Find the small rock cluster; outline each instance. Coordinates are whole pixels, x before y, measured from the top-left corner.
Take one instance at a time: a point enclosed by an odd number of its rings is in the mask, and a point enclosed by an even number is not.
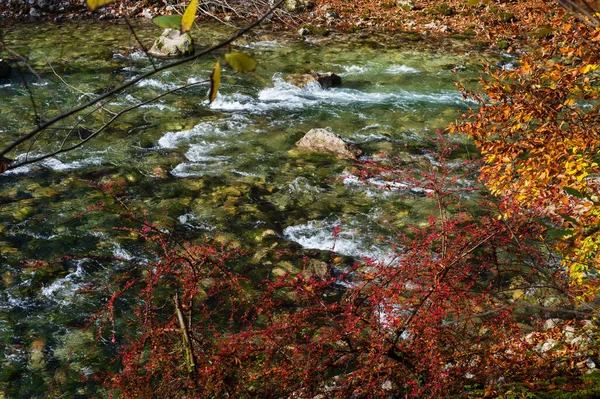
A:
[[[598,329],[590,320],[580,320],[577,325],[567,324],[563,319],[554,318],[545,320],[543,327],[543,332],[533,332],[525,336],[525,342],[533,346],[533,350],[543,356],[550,356],[558,354],[568,355],[576,358],[575,367],[581,372],[589,372],[599,367],[600,363],[590,351],[593,344],[600,337]]]

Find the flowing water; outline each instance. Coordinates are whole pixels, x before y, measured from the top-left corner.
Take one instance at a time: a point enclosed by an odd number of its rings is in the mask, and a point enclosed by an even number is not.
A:
[[[381,151],[398,156],[412,169],[431,162],[424,154],[436,132],[475,104],[465,102],[453,85],[457,81],[474,87],[482,54],[469,42],[449,39],[441,41],[415,40],[414,35],[356,35],[303,39],[262,33],[237,42],[235,49],[251,55],[260,63],[254,74],[233,74],[225,70],[220,92],[214,104],[207,104],[208,78],[216,61],[211,57],[155,75],[105,105],[106,110],[80,120],[81,125],[102,123],[114,112],[186,83],[198,84],[127,113],[102,134],[78,150],[0,175],[0,397],[79,397],[106,396],[98,381],[90,377],[99,370],[110,370],[116,347],[79,328],[105,302],[81,288],[108,283],[127,264],[121,260],[144,262],[140,241],[115,229],[120,223],[112,213],[94,213],[75,218],[90,206],[107,199],[103,193],[90,187],[90,182],[112,180],[124,186],[135,208],[146,210],[148,219],[164,224],[189,239],[217,234],[253,250],[267,231],[280,246],[297,251],[330,251],[341,256],[391,259],[391,245],[386,241],[406,225],[422,223],[432,210],[422,193],[381,189],[377,184],[362,184],[352,173],[353,163],[328,156],[295,152],[293,144],[312,128],[328,128],[363,149],[363,160],[376,159]],[[5,29],[4,38],[11,50],[27,56],[39,76],[24,68],[24,79],[35,100],[38,116],[48,118],[152,68],[124,24],[83,23],[23,25]],[[36,118],[25,83],[14,72],[11,80],[0,80],[0,136],[3,146],[34,127]],[[316,85],[300,89],[284,81],[287,74],[334,71],[343,77],[343,87],[324,90]],[[61,141],[65,130],[55,130],[41,136],[32,146],[9,155],[21,160]],[[212,45],[231,32],[212,25],[194,34],[198,46]],[[135,24],[136,33],[146,43],[161,32],[150,24]],[[23,265],[22,259],[59,260],[50,266]],[[269,266],[254,272],[269,276]],[[334,239],[334,229],[341,224],[341,233]]]

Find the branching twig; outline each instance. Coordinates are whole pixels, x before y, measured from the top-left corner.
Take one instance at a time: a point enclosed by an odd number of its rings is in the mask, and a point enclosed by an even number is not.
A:
[[[165,65],[157,67],[151,71],[147,72],[128,81],[122,85],[111,90],[83,104],[39,124],[38,127],[14,141],[0,151],[0,157],[4,156],[12,150],[22,143],[33,139],[40,133],[49,127],[73,115],[98,103],[103,100],[121,92],[128,88],[133,86],[139,82],[160,72],[195,60],[226,46],[242,36],[260,24],[274,11],[283,4],[284,0],[279,0],[275,5],[265,12],[262,16],[252,23],[227,39],[216,45],[197,53]],[[84,142],[78,145],[70,147],[68,150],[76,148]],[[11,169],[17,166],[10,165]],[[65,148],[62,152],[68,151]]]

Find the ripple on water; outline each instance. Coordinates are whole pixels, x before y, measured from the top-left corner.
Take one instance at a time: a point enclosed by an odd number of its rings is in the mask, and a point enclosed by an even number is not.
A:
[[[407,66],[408,65],[391,65],[384,71],[388,74],[409,74],[420,73],[421,71],[415,68]]]
[[[235,114],[228,118],[223,120],[203,122],[195,126],[191,129],[174,132],[168,132],[161,137],[158,141],[159,148],[167,148],[171,149],[180,147],[184,143],[192,142],[196,137],[206,137],[223,136],[238,133],[250,125],[250,120],[243,115]]]
[[[85,168],[89,166],[98,166],[103,164],[105,160],[99,157],[91,157],[89,158],[67,162],[61,161],[55,158],[49,158],[42,161],[38,164],[54,171],[66,171]],[[31,171],[34,165],[27,165],[6,171],[1,175],[14,175],[25,174]],[[15,160],[18,161],[23,161],[27,159],[26,155],[18,155]],[[28,158],[32,158],[39,156],[30,154]]]

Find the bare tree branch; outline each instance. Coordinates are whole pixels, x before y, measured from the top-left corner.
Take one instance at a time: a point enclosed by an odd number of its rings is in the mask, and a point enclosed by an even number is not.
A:
[[[165,65],[156,67],[150,71],[140,75],[109,91],[81,105],[64,112],[46,121],[40,121],[37,127],[8,145],[0,151],[0,160],[9,152],[24,142],[32,140],[42,132],[51,126],[76,114],[83,110],[95,105],[104,100],[122,92],[126,89],[160,72],[198,59],[228,45],[262,23],[271,14],[282,5],[285,0],[279,0],[256,20],[227,39],[216,45],[197,53],[183,58]],[[102,131],[117,117],[123,114],[124,109],[114,117],[97,131],[85,140],[73,146],[56,151],[54,155],[77,148]],[[7,169],[13,169],[24,164],[22,162],[9,165]],[[39,160],[51,157],[53,155],[47,154],[34,159]],[[156,97],[148,101],[154,101],[159,98],[165,94]],[[139,107],[140,104],[128,109],[129,110]]]

